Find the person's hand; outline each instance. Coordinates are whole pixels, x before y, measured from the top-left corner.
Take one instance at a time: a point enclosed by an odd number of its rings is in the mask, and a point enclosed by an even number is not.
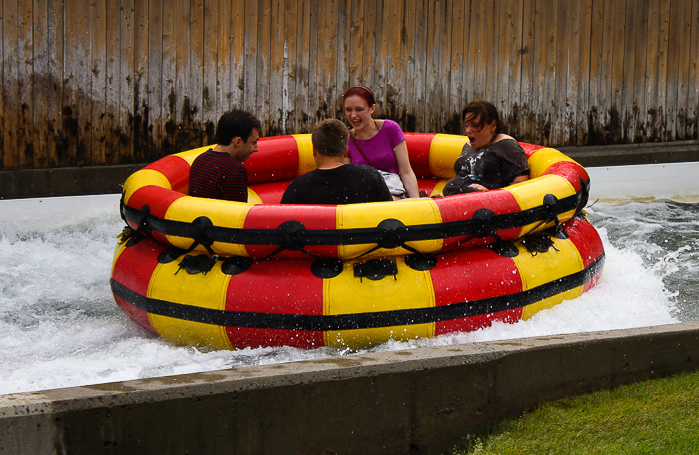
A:
[[[473,189],[479,191],[489,191],[488,188],[484,187],[485,186],[478,184],[474,183],[470,185],[469,184],[468,188]]]
[[[419,193],[419,197],[421,198],[425,197],[429,197],[429,195],[427,191],[425,190],[420,190]]]

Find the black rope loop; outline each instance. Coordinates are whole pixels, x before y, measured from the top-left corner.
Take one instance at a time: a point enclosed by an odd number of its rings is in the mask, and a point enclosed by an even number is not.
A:
[[[138,211],[138,217],[137,222],[138,226],[138,231],[152,238],[151,230],[152,231],[149,220],[151,214],[149,205],[143,205]]]
[[[290,220],[282,223],[277,229],[283,232],[284,238],[279,248],[295,251],[303,251],[306,244],[301,241],[298,234],[302,234],[306,229],[302,223],[296,220]]]
[[[382,238],[378,240],[379,247],[389,249],[394,249],[398,247],[403,246],[404,242],[402,234],[406,233],[406,226],[401,221],[394,219],[385,219],[378,224],[377,228],[384,230]]]
[[[576,210],[574,216],[578,216],[584,209],[587,205],[589,200],[590,188],[590,180],[586,181],[581,178],[579,179],[581,190],[577,194],[577,199]]]
[[[559,199],[553,194],[549,193],[544,196],[543,201],[543,206],[546,212],[545,223],[553,221],[558,221],[557,209],[559,204]]]

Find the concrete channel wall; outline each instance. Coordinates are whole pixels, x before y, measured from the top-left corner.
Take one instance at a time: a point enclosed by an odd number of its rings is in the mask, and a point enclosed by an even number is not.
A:
[[[479,432],[496,423],[516,416],[545,400],[550,400],[697,369],[699,365],[699,322],[655,327],[532,338],[377,353],[167,377],[0,396],[0,454],[325,454],[443,454],[468,434]]]

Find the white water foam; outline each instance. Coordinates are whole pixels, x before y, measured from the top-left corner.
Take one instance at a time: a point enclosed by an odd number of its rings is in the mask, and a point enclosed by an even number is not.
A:
[[[350,351],[325,348],[309,351],[287,348],[253,348],[236,351],[209,351],[173,345],[137,327],[115,304],[109,286],[110,267],[117,237],[123,226],[118,213],[119,195],[0,201],[0,379],[0,394],[23,392],[275,363],[350,355]],[[638,248],[639,238],[612,238],[610,229],[617,223],[635,224],[639,231],[653,231],[664,221],[638,219],[638,209],[600,205],[589,210],[603,240],[606,252],[605,268],[598,285],[583,296],[534,315],[531,319],[513,324],[498,323],[489,328],[470,333],[454,334],[407,342],[390,342],[370,350],[380,351],[535,336],[647,326],[679,322],[681,316],[675,303],[677,292],[668,291],[663,280],[673,269],[673,255],[691,253],[694,269],[699,268],[696,244],[660,252],[650,242],[645,250]],[[645,256],[654,254],[655,260],[651,261]]]

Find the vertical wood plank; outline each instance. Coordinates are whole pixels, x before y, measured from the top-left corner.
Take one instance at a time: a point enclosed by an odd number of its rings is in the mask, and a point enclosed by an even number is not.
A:
[[[5,52],[5,44],[7,40],[4,24],[5,18],[3,3],[4,0],[0,0],[0,37],[2,40],[0,46],[0,112],[5,112],[5,107],[6,89],[4,76],[5,68],[5,60],[4,56]],[[7,151],[5,145],[5,115],[0,121],[0,170],[5,169],[5,163]]]
[[[390,2],[391,0],[384,1],[380,0],[372,0],[373,5],[370,7],[375,11],[373,20],[375,33],[373,39],[373,60],[373,64],[370,69],[372,76],[372,85],[374,93],[377,99],[377,116],[383,118],[388,118],[389,107],[387,101],[387,87],[389,67],[391,58],[388,49],[388,35],[391,31],[386,32],[385,28],[384,13],[385,4]],[[394,28],[400,24],[393,23]]]
[[[686,138],[699,139],[699,42],[699,0],[693,0],[692,4],[691,23],[691,30],[689,52],[689,62],[688,91],[686,100],[688,122]]]
[[[580,2],[580,13],[579,17],[580,31],[580,49],[579,53],[580,57],[577,61],[576,70],[579,75],[578,95],[577,110],[578,115],[577,122],[577,146],[587,145],[589,138],[587,129],[588,121],[588,116],[592,86],[590,68],[590,57],[592,42],[592,21],[593,19],[592,0],[585,0]]]
[[[105,111],[102,116],[102,122],[104,130],[104,138],[105,162],[109,164],[118,164],[120,160],[120,152],[121,132],[119,122],[121,100],[120,95],[121,73],[121,17],[120,4],[116,2],[105,2],[105,26],[107,58],[105,62],[106,67],[105,92]]]
[[[18,5],[18,18],[17,31],[19,60],[18,71],[19,101],[17,139],[17,150],[19,154],[19,167],[24,169],[33,167],[34,161],[34,61],[33,8],[33,0],[19,0]]]
[[[616,26],[613,15],[613,8],[614,0],[604,0],[599,11],[601,16],[602,30],[602,35],[599,68],[599,88],[596,105],[595,132],[595,144],[605,144],[609,143],[609,132],[608,128],[610,115],[609,108],[611,101],[613,61],[612,63],[614,30]]]
[[[624,82],[627,77],[624,64],[625,50],[625,40],[626,16],[625,12],[626,4],[626,0],[613,0],[611,9],[612,23],[614,24],[611,39],[612,44],[610,101],[607,103],[609,107],[608,129],[610,133],[609,143],[621,143],[624,139],[624,134],[622,118],[622,114],[624,110],[622,93]]]
[[[511,34],[513,30],[512,21],[511,6],[509,0],[499,0],[498,6],[495,10],[495,18],[494,23],[496,32],[493,36],[497,38],[497,53],[494,58],[495,70],[495,94],[493,101],[498,108],[501,119],[508,132],[509,130],[509,124],[508,120],[512,115],[512,108],[510,100],[510,76],[511,66],[513,62],[513,54],[517,51],[511,47],[512,39]]]
[[[351,51],[349,47],[350,43],[351,25],[349,21],[351,17],[351,0],[338,0],[338,18],[336,31],[337,37],[337,44],[336,48],[337,52],[336,75],[336,89],[333,106],[335,118],[345,120],[344,111],[344,107],[342,101],[342,97],[345,91],[349,88],[350,84],[349,56]]]
[[[519,105],[515,115],[517,119],[517,140],[524,141],[534,142],[532,131],[534,123],[534,87],[536,79],[534,75],[535,64],[536,40],[536,30],[535,26],[536,14],[536,3],[526,1],[522,3],[521,15],[522,21],[522,38],[520,50],[521,60],[521,79],[519,91]]]
[[[307,72],[310,66],[311,30],[310,31],[311,15],[310,6],[308,0],[299,0],[297,15],[297,32],[299,36],[299,40],[297,44],[296,62],[297,66],[296,73],[296,97],[295,101],[298,113],[297,118],[297,125],[294,131],[295,134],[310,132],[310,128],[312,121],[309,115],[309,76]]]
[[[407,62],[406,69],[406,79],[405,88],[413,93],[406,101],[407,121],[404,129],[410,132],[423,131],[425,115],[424,106],[424,73],[426,41],[423,2],[409,2],[406,9],[406,37],[407,41],[406,58]]]
[[[283,37],[284,17],[284,5],[282,0],[272,0],[271,4],[270,19],[270,41],[271,45],[269,63],[269,100],[270,106],[269,121],[264,135],[279,135],[284,134],[283,129],[283,97],[282,93],[283,81],[284,55]]]
[[[218,0],[205,0],[203,5],[202,24],[203,39],[202,46],[202,95],[201,104],[202,114],[201,121],[202,145],[208,145],[213,142],[214,126],[216,121],[220,114],[219,108],[220,104],[221,88],[219,84],[219,79],[223,74],[224,70],[219,71],[224,54],[227,48],[226,37],[221,34],[227,28],[222,24],[226,16],[226,10]]]
[[[678,77],[677,81],[678,85],[677,102],[677,121],[676,140],[687,140],[691,138],[690,128],[693,121],[690,116],[690,111],[688,102],[690,94],[689,90],[692,69],[691,65],[692,33],[692,22],[694,18],[692,15],[692,1],[686,1],[672,6],[677,7],[677,25],[678,41],[676,45],[678,46]]]
[[[205,69],[205,83],[208,88],[212,106],[211,110],[204,115],[206,119],[205,130],[206,144],[212,143],[216,124],[220,116],[230,109],[233,66],[231,58],[233,35],[236,31],[232,29],[231,8],[231,2],[226,0],[211,0],[207,5],[207,19],[205,23],[205,37],[208,37],[207,44],[207,54],[213,54],[217,57],[215,61],[208,60]]]
[[[530,137],[537,143],[544,143],[544,136],[548,136],[543,132],[547,121],[546,89],[548,77],[547,64],[547,45],[549,34],[547,16],[548,18],[548,1],[544,0],[537,0],[535,14],[535,34],[534,39],[535,43],[534,56],[534,85],[532,89],[532,107],[535,114],[534,121],[530,126]]]
[[[449,62],[449,76],[448,87],[445,94],[443,132],[450,134],[463,134],[463,128],[460,117],[460,113],[464,103],[465,58],[464,54],[466,49],[465,42],[467,34],[467,2],[463,0],[453,0],[451,11],[447,13],[447,18],[451,23],[451,30],[450,41],[448,46],[450,58]]]
[[[680,67],[683,53],[686,56],[686,49],[683,36],[689,36],[689,30],[685,28],[686,21],[680,16],[682,12],[686,12],[683,6],[687,2],[671,2],[670,5],[669,17],[667,82],[667,98],[666,111],[668,130],[667,132],[668,136],[667,140],[678,140],[678,131],[684,128],[678,124],[681,120],[677,117],[681,114],[678,97],[681,90],[682,81],[680,80],[681,74]]]
[[[580,48],[581,42],[581,3],[575,2],[568,5],[567,14],[567,19],[564,23],[567,30],[567,43],[565,72],[566,74],[565,93],[561,93],[565,98],[565,105],[562,109],[563,115],[562,121],[564,124],[564,140],[566,145],[578,145],[578,126],[579,118],[577,114],[579,87],[581,80],[578,70],[578,60],[581,56]]]
[[[667,125],[666,119],[667,81],[667,58],[669,33],[666,21],[669,21],[669,3],[663,0],[651,0],[648,19],[648,72],[651,82],[648,86],[647,96],[648,110],[648,115],[647,119],[649,132],[647,139],[653,141],[661,140],[666,137]]]
[[[338,42],[339,2],[335,0],[328,0],[318,4],[318,59],[320,63],[318,67],[318,78],[319,82],[317,90],[316,101],[318,108],[317,120],[336,117],[336,105],[341,89],[341,84],[337,74],[338,60]]]
[[[91,61],[91,72],[92,76],[90,97],[92,101],[92,108],[89,131],[83,133],[92,135],[92,141],[90,165],[100,165],[106,163],[106,152],[105,145],[106,137],[103,116],[107,109],[106,101],[107,69],[107,39],[106,16],[106,6],[104,2],[91,2],[90,7],[90,17]]]
[[[174,89],[171,95],[175,105],[175,110],[173,118],[173,130],[175,137],[175,151],[179,152],[187,149],[189,143],[187,131],[190,124],[190,104],[192,96],[189,83],[191,76],[191,33],[190,18],[192,5],[190,0],[177,0],[175,9],[173,13],[173,27],[171,31],[173,35],[173,56],[175,60],[174,73]]]
[[[162,39],[163,56],[162,61],[162,81],[161,90],[163,99],[162,116],[161,121],[164,125],[162,148],[162,155],[169,155],[177,152],[177,98],[176,91],[178,87],[177,71],[178,21],[179,14],[178,9],[178,2],[168,2],[170,5],[163,4],[162,15],[163,30]]]
[[[375,73],[373,69],[377,63],[376,46],[376,4],[377,0],[364,0],[362,3],[363,8],[362,19],[362,36],[361,63],[359,77],[363,84],[369,87],[375,92],[375,96],[377,103],[377,115],[382,109],[382,105],[383,101],[382,94],[376,94],[377,87],[375,85],[374,77]]]
[[[555,25],[555,35],[554,58],[552,65],[555,78],[552,82],[553,96],[551,102],[552,115],[551,126],[551,144],[563,144],[568,145],[570,140],[566,115],[566,107],[569,103],[567,86],[569,74],[568,68],[569,46],[569,40],[576,39],[573,35],[574,30],[571,26],[571,14],[573,7],[570,3],[557,1],[557,19]]]
[[[443,92],[441,88],[442,76],[440,69],[441,60],[440,55],[443,47],[441,42],[444,31],[444,11],[442,4],[439,0],[429,0],[427,14],[427,35],[428,35],[426,51],[427,55],[425,71],[425,96],[426,120],[422,131],[427,131],[432,132],[441,130],[440,120],[440,114],[441,108],[440,99],[443,98]]]
[[[468,102],[477,99],[484,99],[487,95],[485,91],[486,71],[486,65],[481,64],[485,61],[483,53],[485,52],[485,44],[482,37],[486,36],[485,22],[484,18],[486,13],[487,2],[478,0],[471,2],[471,8],[469,34],[468,69],[468,76],[470,83],[470,94]]]
[[[448,91],[452,75],[450,63],[452,51],[451,47],[452,37],[452,29],[453,23],[450,19],[450,14],[453,8],[454,0],[441,0],[436,3],[436,12],[435,17],[439,20],[440,28],[436,36],[438,41],[439,53],[437,54],[436,67],[437,75],[435,91],[436,102],[434,105],[434,111],[435,120],[429,132],[444,132],[445,126],[450,122],[452,117],[449,102]]]
[[[366,81],[362,79],[363,70],[362,63],[362,59],[364,48],[364,0],[350,0],[351,8],[350,12],[351,16],[349,34],[348,40],[349,44],[349,85],[352,86],[362,84],[366,85]]]
[[[546,6],[547,13],[545,17],[546,25],[545,37],[546,41],[542,49],[545,55],[543,56],[544,68],[545,73],[540,116],[541,120],[538,127],[541,140],[537,142],[544,145],[551,145],[554,143],[553,128],[553,123],[558,120],[558,106],[555,98],[557,74],[557,65],[556,61],[557,55],[556,50],[558,46],[557,26],[558,20],[558,0],[548,0]]]
[[[134,0],[122,0],[120,11],[120,60],[120,77],[118,82],[119,98],[119,113],[118,120],[119,142],[119,163],[133,163],[138,161],[135,153],[133,140],[134,132],[133,125],[135,96],[134,92],[135,86],[134,76],[136,64],[135,39],[135,23],[134,19],[135,9]]]
[[[481,39],[482,43],[478,46],[481,51],[481,63],[484,69],[484,85],[485,99],[494,103],[497,107],[501,107],[499,102],[497,90],[499,65],[500,58],[499,49],[499,27],[497,6],[499,2],[487,2],[484,6],[482,21],[484,25],[485,32]]]
[[[259,1],[245,1],[245,42],[244,46],[245,50],[245,62],[243,68],[244,75],[243,92],[243,104],[242,108],[251,112],[257,115],[256,97],[257,85],[257,60],[258,44],[257,40],[258,36],[258,19]]]
[[[231,55],[230,59],[231,63],[230,92],[230,109],[235,108],[242,109],[244,106],[244,87],[245,75],[244,71],[245,59],[245,42],[246,36],[245,31],[246,27],[245,0],[232,0],[231,5]]]
[[[17,132],[19,124],[18,113],[20,108],[19,93],[19,60],[17,14],[18,3],[14,0],[3,0],[3,15],[3,58],[2,62],[3,82],[2,90],[3,118],[3,169],[17,169],[19,165],[19,156]]]
[[[592,20],[590,50],[590,92],[588,116],[588,139],[587,144],[595,145],[601,143],[600,137],[602,133],[600,126],[603,122],[602,118],[604,114],[605,86],[606,70],[604,56],[605,46],[604,9],[605,3],[609,0],[602,2],[592,1]],[[602,23],[602,27],[598,26]]]
[[[305,7],[304,8],[307,23],[306,27],[308,34],[308,59],[303,74],[308,80],[306,116],[307,120],[303,130],[310,133],[313,125],[320,117],[318,100],[319,74],[319,58],[318,23],[318,2],[313,0],[304,0]]]
[[[624,51],[623,63],[624,75],[621,87],[620,112],[620,119],[624,136],[624,141],[632,141],[635,133],[634,111],[636,109],[636,105],[633,94],[635,82],[638,76],[635,71],[635,65],[634,58],[636,54],[636,43],[635,38],[637,31],[637,11],[639,6],[637,2],[631,2],[627,0],[625,4]]]
[[[134,68],[132,69],[133,79],[134,95],[132,111],[133,115],[129,121],[133,132],[131,137],[134,153],[134,161],[140,163],[147,162],[146,157],[150,155],[149,149],[153,148],[151,140],[149,120],[148,95],[149,42],[149,1],[137,1],[134,3],[133,28]]]
[[[503,4],[501,25],[507,28],[501,41],[501,48],[507,47],[507,60],[502,61],[505,66],[502,72],[501,84],[507,84],[501,91],[507,109],[506,114],[502,116],[509,133],[513,134],[515,138],[519,137],[519,118],[521,102],[520,92],[521,94],[523,43],[522,3],[517,0],[505,0]]]
[[[297,13],[298,9],[296,0],[285,0],[284,49],[284,55],[282,103],[282,108],[284,115],[282,119],[282,129],[287,134],[291,134],[298,131],[298,119],[300,114],[300,110],[296,103],[297,81],[297,47],[302,45],[297,38]]]
[[[34,39],[33,44],[34,52],[32,74],[34,95],[32,100],[33,108],[33,161],[29,167],[38,168],[47,167],[48,150],[47,145],[49,114],[48,98],[50,94],[50,83],[48,70],[49,40],[48,11],[46,0],[33,0],[33,27]],[[2,37],[2,30],[0,25],[0,37]],[[0,75],[0,84],[2,83]]]
[[[273,128],[270,123],[271,108],[270,101],[270,67],[269,57],[271,53],[271,42],[272,0],[259,0],[258,5],[257,20],[258,26],[256,39],[257,43],[255,59],[256,71],[256,90],[252,102],[251,108],[262,121],[263,131],[267,134],[272,134]]]
[[[190,78],[188,82],[190,89],[189,113],[187,113],[188,131],[187,137],[188,143],[184,149],[188,149],[203,146],[203,132],[202,128],[203,122],[203,93],[204,85],[203,80],[205,60],[207,58],[204,54],[204,34],[205,0],[194,0],[190,5],[190,26],[191,30],[190,39]]]
[[[645,142],[648,133],[646,124],[648,104],[646,92],[649,82],[649,76],[647,63],[648,27],[649,1],[645,0],[636,4],[636,27],[634,61],[634,86],[633,101],[634,105],[633,112],[633,142]]]
[[[148,123],[152,145],[145,158],[145,162],[151,162],[163,156],[162,143],[165,139],[164,107],[167,99],[163,95],[164,70],[163,65],[164,32],[163,27],[163,0],[149,0],[148,15],[149,24],[148,29],[148,66],[147,73],[148,89],[147,93],[148,105]]]
[[[85,91],[90,85],[89,70],[90,55],[89,50],[89,0],[78,1],[65,3],[65,25],[64,52],[65,72],[63,106],[63,129],[65,136],[65,140],[60,158],[61,166],[87,165],[86,152],[88,146],[82,133],[85,129],[86,123],[85,119],[90,117],[90,105],[86,102]]]

